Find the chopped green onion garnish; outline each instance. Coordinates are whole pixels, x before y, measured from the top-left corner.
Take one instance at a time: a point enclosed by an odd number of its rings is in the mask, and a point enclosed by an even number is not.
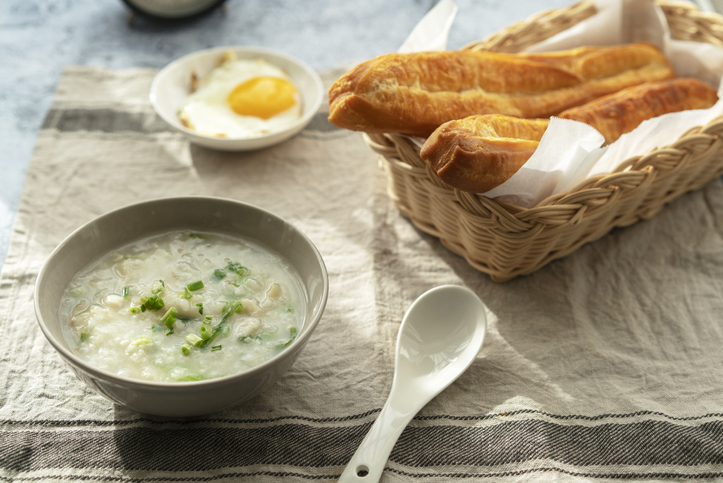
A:
[[[82,343],[88,340],[90,336],[91,335],[85,332],[82,332],[80,335],[80,342]]]
[[[231,312],[238,313],[242,312],[244,308],[242,302],[238,301],[233,301],[235,302],[225,302],[223,307],[223,311],[225,314],[225,312],[230,310]]]
[[[159,332],[167,328],[162,324],[154,324],[151,326],[151,330],[154,332]]]
[[[203,322],[203,324],[211,324],[213,317],[211,316],[205,316]]]
[[[218,345],[216,346],[212,346],[212,352],[214,351],[218,351],[222,350],[222,345]]]
[[[179,296],[184,297],[182,298],[188,299],[192,298],[192,296],[191,292],[187,286],[185,287],[184,288],[184,292],[179,294]]]
[[[124,286],[121,292],[122,297],[124,297],[128,296],[130,287],[128,286]]]
[[[191,346],[187,344],[183,344],[181,348],[181,351],[184,356],[187,356],[191,354],[191,350],[192,348]]]
[[[204,283],[200,280],[193,282],[186,285],[186,288],[191,291],[196,291],[201,289],[204,288]]]
[[[291,307],[287,307],[286,312],[290,313],[294,311],[295,310]]]
[[[237,275],[242,276],[246,274],[248,270],[239,263],[235,262],[229,262],[227,265],[226,269],[236,273]]]
[[[210,326],[204,324],[199,328],[201,339],[206,340],[210,338],[213,332]]]
[[[158,310],[164,307],[164,301],[155,294],[154,294],[150,296],[142,296],[140,300],[142,305],[151,310]]]
[[[168,327],[171,327],[176,320],[176,316],[178,312],[176,308],[172,307],[168,309],[168,310],[164,315],[161,320],[161,323]]]
[[[165,286],[165,284],[163,280],[158,280],[151,285],[151,290],[152,294],[159,294],[164,290]]]
[[[205,378],[201,375],[187,375],[182,378],[178,379],[178,381],[183,382],[187,382],[203,380]]]
[[[233,303],[227,304],[224,310],[221,321],[214,327],[210,335],[204,337],[204,328],[208,328],[210,331],[210,327],[206,325],[202,325],[201,330],[201,337],[205,339],[201,346],[201,347],[205,347],[208,345],[220,334],[226,335],[229,330],[227,326],[229,318],[235,313],[237,313],[243,310],[243,304],[239,301],[234,301]]]
[[[129,309],[130,312],[134,314],[138,314],[144,311],[143,309],[146,308],[143,306],[131,306]]]
[[[238,338],[239,342],[243,342],[246,343],[252,340],[261,340],[261,337],[257,335],[253,335],[255,336],[242,336]]]
[[[203,315],[203,303],[196,303],[196,305],[198,308],[199,314],[202,315]]]
[[[132,345],[137,346],[143,345],[152,344],[153,342],[150,338],[146,337],[136,337],[131,343]]]
[[[161,298],[157,298],[157,299],[154,303],[154,307],[157,311],[158,310],[164,307],[165,304]]]
[[[185,324],[198,320],[197,318],[191,317],[177,317],[177,320],[182,322]]]
[[[203,339],[198,336],[194,334],[188,334],[186,337],[186,341],[190,343],[192,345],[196,347],[199,347],[203,341]]]
[[[216,269],[213,273],[213,277],[218,280],[220,280],[226,277],[226,274],[224,270],[220,269]]]
[[[285,342],[281,344],[277,345],[277,348],[281,348],[289,346],[295,339],[298,331],[297,331],[296,327],[290,327],[290,339]]]
[[[172,326],[170,327],[166,327],[166,336],[168,336],[174,334],[174,330]]]

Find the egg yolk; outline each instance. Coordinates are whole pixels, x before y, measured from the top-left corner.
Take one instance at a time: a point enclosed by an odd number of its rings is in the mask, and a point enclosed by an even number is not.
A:
[[[236,86],[228,97],[228,102],[233,111],[240,115],[269,119],[275,115],[288,109],[296,103],[297,90],[294,85],[284,79],[270,76],[260,76],[248,80]]]

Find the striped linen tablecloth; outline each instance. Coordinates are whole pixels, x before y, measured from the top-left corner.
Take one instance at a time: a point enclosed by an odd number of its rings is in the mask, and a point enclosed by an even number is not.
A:
[[[394,448],[381,481],[710,481],[723,480],[723,184],[718,180],[675,201],[653,219],[616,231],[535,273],[504,284],[495,283],[403,219],[387,196],[384,176],[359,134],[331,127],[322,111],[302,134],[276,147],[249,153],[220,153],[189,145],[183,136],[172,132],[154,115],[147,98],[154,71],[140,69],[117,71],[72,66],[64,72],[32,158],[0,284],[0,481],[153,481],[164,482],[336,480],[376,417],[391,387],[396,334],[404,311],[419,294],[439,284],[460,284],[472,288],[487,303],[489,327],[484,349],[469,370],[416,416]],[[168,419],[139,414],[111,403],[79,382],[41,334],[32,310],[33,284],[42,263],[57,243],[85,221],[120,206],[152,198],[191,194],[221,196],[256,204],[287,219],[304,231],[320,249],[330,272],[330,294],[326,312],[303,353],[279,383],[243,405],[216,414],[190,419]]]

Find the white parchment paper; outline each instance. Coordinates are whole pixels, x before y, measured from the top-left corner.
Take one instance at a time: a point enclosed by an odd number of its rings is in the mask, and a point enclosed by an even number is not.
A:
[[[643,155],[655,148],[671,144],[690,128],[705,124],[723,114],[723,100],[707,110],[695,110],[668,114],[646,121],[611,145],[603,147],[604,139],[597,130],[580,122],[553,118],[535,153],[521,169],[507,181],[483,195],[524,207],[532,207],[551,195],[566,191],[593,175],[609,172],[622,162],[632,156]],[[527,49],[532,52],[541,52],[567,49],[585,45],[612,45],[643,41],[654,43],[667,55],[678,77],[696,77],[718,89],[723,73],[723,47],[707,44],[671,39],[665,16],[653,0],[595,0],[597,14],[554,36]],[[439,37],[446,38],[456,9],[451,0],[442,0],[417,26],[403,48],[407,51],[439,50]],[[425,37],[431,41],[425,45]]]

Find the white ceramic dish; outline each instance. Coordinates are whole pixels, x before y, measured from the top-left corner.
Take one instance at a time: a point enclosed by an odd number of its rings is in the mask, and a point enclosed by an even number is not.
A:
[[[151,86],[150,101],[158,115],[171,127],[186,136],[192,143],[214,149],[228,151],[247,151],[267,147],[284,141],[301,131],[311,120],[318,110],[324,97],[323,85],[319,76],[311,67],[299,60],[280,52],[259,48],[228,46],[199,51],[185,56],[171,63],[157,74]],[[221,56],[228,51],[234,52],[238,59],[263,59],[279,67],[289,75],[298,89],[301,98],[302,108],[301,118],[282,130],[257,137],[246,139],[223,138],[203,135],[182,125],[178,117],[178,112],[183,101],[190,93],[191,76],[193,72],[202,77],[216,67]]]
[[[328,293],[328,276],[321,256],[310,240],[301,232],[283,219],[254,206],[226,199],[202,197],[184,197],[153,200],[124,207],[96,218],[69,235],[51,254],[39,273],[35,288],[35,312],[42,331],[53,347],[83,382],[112,401],[140,412],[165,416],[185,417],[215,412],[247,400],[275,382],[286,372],[308,341],[324,310]],[[152,382],[123,377],[93,367],[75,355],[64,338],[59,311],[62,296],[72,277],[82,269],[111,251],[140,239],[177,230],[219,233],[253,240],[285,258],[296,271],[306,294],[306,309],[302,325],[295,340],[286,348],[271,359],[249,370],[221,378],[182,383]]]

